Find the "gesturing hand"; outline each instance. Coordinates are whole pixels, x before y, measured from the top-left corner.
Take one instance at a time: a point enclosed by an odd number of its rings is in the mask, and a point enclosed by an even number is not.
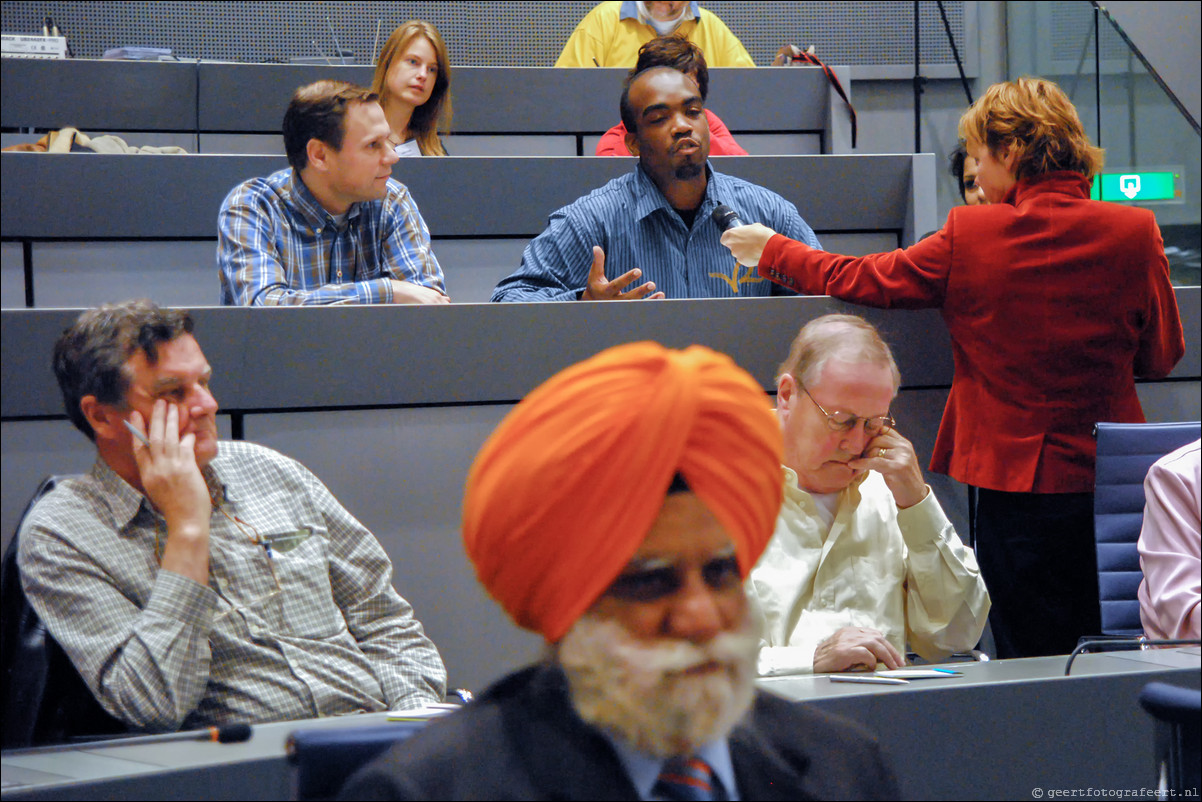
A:
[[[604,273],[605,253],[599,246],[593,246],[593,261],[589,274],[587,285],[581,296],[581,300],[633,300],[642,298],[661,299],[665,297],[663,292],[656,292],[654,282],[648,282],[624,292],[625,288],[641,276],[641,271],[637,268],[627,272],[612,281],[607,280]]]
[[[896,669],[904,666],[904,658],[882,633],[875,629],[855,627],[845,627],[838,630],[819,644],[814,653],[814,673],[829,673],[862,668],[873,671],[881,662],[889,669]]]

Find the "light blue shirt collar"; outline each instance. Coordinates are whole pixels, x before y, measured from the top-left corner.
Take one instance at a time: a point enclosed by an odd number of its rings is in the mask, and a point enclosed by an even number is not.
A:
[[[638,9],[636,0],[624,0],[621,5],[619,19],[639,19]],[[689,14],[686,14],[685,20],[689,19],[691,13],[691,18],[700,19],[700,7],[699,2],[695,1],[689,3]]]
[[[656,211],[661,209],[679,219],[677,214],[653,180],[638,163],[635,170],[640,191],[635,201],[635,219],[640,220]],[[707,159],[705,167],[707,182],[705,195],[694,222],[709,215],[718,202],[715,198],[715,175]]]
[[[613,747],[629,778],[634,785],[640,799],[645,800],[654,800],[659,798],[652,796],[652,790],[661,772],[664,760],[659,758],[651,757],[635,749],[620,739],[606,732],[602,732]],[[706,744],[696,750],[695,755],[708,763],[721,783],[728,799],[734,801],[740,799],[735,781],[734,771],[727,739],[723,738]]]

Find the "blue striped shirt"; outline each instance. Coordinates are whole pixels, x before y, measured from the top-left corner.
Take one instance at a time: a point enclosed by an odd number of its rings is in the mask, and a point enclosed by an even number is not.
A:
[[[578,299],[586,286],[592,262],[592,246],[599,245],[605,252],[605,276],[611,280],[636,267],[643,271],[639,282],[652,281],[667,298],[754,297],[792,293],[741,265],[719,241],[721,232],[710,216],[716,205],[724,203],[733,208],[745,223],[760,222],[782,234],[816,248],[821,247],[811,228],[803,221],[794,205],[775,193],[746,181],[716,172],[707,164],[708,180],[704,199],[689,228],[640,166],[550,215],[548,227],[526,247],[520,269],[496,286],[491,301],[558,301]]]
[[[429,232],[406,187],[391,178],[384,199],[352,204],[341,229],[290,167],[264,178],[248,179],[228,194],[220,210],[217,256],[223,305],[262,305],[356,303],[390,303],[394,297],[390,280],[408,281],[445,293],[443,272],[431,250]]]

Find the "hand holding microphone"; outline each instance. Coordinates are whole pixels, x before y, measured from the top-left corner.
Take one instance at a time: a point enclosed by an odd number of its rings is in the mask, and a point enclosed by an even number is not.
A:
[[[732,208],[724,204],[718,204],[710,215],[721,231],[725,232],[738,227],[742,227],[746,225]]]
[[[719,204],[710,215],[723,233],[720,240],[721,244],[729,248],[738,262],[747,267],[756,267],[768,241],[776,232],[758,223],[744,224],[735,211],[725,204]]]

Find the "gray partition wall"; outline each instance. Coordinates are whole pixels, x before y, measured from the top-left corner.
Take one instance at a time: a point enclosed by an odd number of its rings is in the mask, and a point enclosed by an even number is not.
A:
[[[239,62],[284,62],[296,57],[337,59],[334,39],[354,63],[371,64],[393,27],[415,17],[434,23],[443,35],[454,70],[466,65],[551,67],[577,23],[596,5],[596,0],[560,0],[554,3],[483,0],[468,2],[385,0],[267,0],[251,3],[205,2],[80,2],[76,0],[44,0],[38,3],[5,0],[1,5],[4,31],[29,34],[39,30],[47,14],[66,31],[76,56],[95,59],[116,43],[142,43],[172,48],[176,57]],[[971,0],[946,0],[941,5],[890,0],[862,4],[809,2],[710,0],[703,4],[732,30],[758,65],[768,65],[783,42],[818,45],[818,55],[829,63],[852,63],[866,77],[908,79],[913,73],[913,36],[915,21],[921,29],[921,58],[926,76],[954,78],[957,73],[952,49],[957,45],[969,77],[978,75],[978,3]],[[982,34],[991,33],[986,4]],[[945,34],[944,19],[950,25],[952,40]]]
[[[234,435],[273,447],[306,463],[381,540],[394,562],[396,587],[410,600],[446,659],[453,681],[473,687],[537,655],[538,639],[513,627],[477,586],[458,537],[463,484],[471,460],[486,436],[518,399],[558,369],[617,343],[649,338],[676,347],[698,342],[728,353],[768,389],[791,338],[805,321],[830,311],[851,311],[871,319],[894,347],[905,381],[892,410],[924,462],[929,459],[953,370],[947,334],[937,312],[867,310],[820,297],[647,302],[627,304],[539,304],[289,309],[196,308],[197,336],[215,372],[213,387]],[[0,312],[3,499],[0,529],[8,539],[25,500],[44,473],[85,471],[92,460],[92,446],[65,421],[49,364],[50,345],[79,310],[7,310]],[[1169,380],[1139,385],[1149,420],[1199,419],[1199,289],[1177,289],[1187,333],[1187,355]],[[947,477],[926,475],[957,527],[965,527],[964,489]]]
[[[219,300],[215,248],[217,213],[227,192],[240,181],[287,167],[285,158],[268,156],[168,156],[0,153],[0,184],[3,197],[0,233],[4,240],[4,299],[31,298],[33,307],[83,306],[140,295],[175,305],[208,305]],[[442,262],[452,300],[460,302],[486,301],[494,284],[517,268],[525,242],[543,230],[550,212],[635,167],[634,159],[522,158],[453,157],[445,159],[404,159],[393,168],[394,175],[409,187],[434,238],[434,250]],[[716,169],[770,188],[792,201],[829,248],[857,254],[885,250],[912,242],[917,234],[935,229],[933,156],[923,155],[728,157],[713,161]]]
[[[328,77],[365,85],[372,83],[372,67],[352,66],[215,63],[145,63],[117,61],[4,59],[0,64],[0,76],[5,86],[39,87],[39,92],[5,92],[0,98],[0,125],[3,129],[76,127],[88,133],[157,131],[196,135],[190,150],[213,153],[235,141],[228,135],[279,135],[284,112],[296,87]],[[457,67],[453,73],[453,113],[451,153],[458,155],[488,155],[488,151],[472,145],[471,137],[487,136],[496,147],[502,135],[522,136],[530,155],[592,155],[596,137],[619,122],[618,105],[625,69],[558,69],[546,67]],[[807,67],[773,70],[746,68],[716,69],[711,72],[710,105],[733,133],[754,136],[794,137],[801,150],[780,152],[845,153],[850,151],[850,116],[821,69]],[[539,138],[546,138],[552,148],[561,140],[571,147],[567,154],[548,154]],[[848,92],[851,80],[844,67],[834,68]]]

